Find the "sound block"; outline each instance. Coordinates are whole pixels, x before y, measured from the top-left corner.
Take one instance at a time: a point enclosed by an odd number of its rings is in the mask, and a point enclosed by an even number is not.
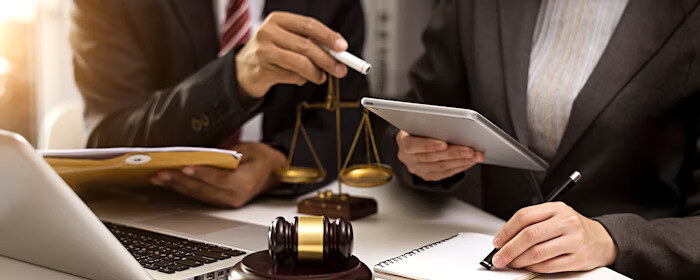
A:
[[[349,220],[355,220],[377,213],[377,203],[373,198],[357,197],[344,194],[335,194],[329,191],[319,192],[317,196],[302,200],[298,204],[298,213],[319,216],[325,216],[331,218],[343,217]]]
[[[305,280],[326,280],[337,279],[360,280],[372,279],[372,274],[369,268],[357,258],[353,256],[345,262],[340,264],[330,265],[319,264],[315,265],[294,265],[290,264],[278,265],[274,263],[267,250],[254,253],[247,256],[242,260],[236,264],[229,274],[228,280],[253,280],[269,279],[292,280],[304,279]]]

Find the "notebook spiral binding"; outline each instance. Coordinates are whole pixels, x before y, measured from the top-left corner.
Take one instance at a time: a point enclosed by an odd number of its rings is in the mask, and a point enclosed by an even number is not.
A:
[[[376,265],[377,266],[382,268],[400,261],[412,256],[417,255],[417,254],[425,251],[439,244],[456,237],[458,235],[453,235],[453,236],[421,247],[408,252],[393,258],[383,261]]]

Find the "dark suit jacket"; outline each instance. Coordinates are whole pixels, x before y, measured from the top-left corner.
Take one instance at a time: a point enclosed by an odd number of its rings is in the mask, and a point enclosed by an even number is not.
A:
[[[619,254],[612,268],[633,278],[668,279],[672,278],[697,279],[700,275],[700,100],[700,11],[698,0],[631,0],[602,58],[574,103],[569,122],[559,148],[547,171],[541,174],[494,166],[481,166],[482,207],[506,220],[520,208],[536,203],[577,169],[583,174],[583,179],[562,200],[584,215],[600,221],[608,231],[619,248]],[[539,5],[538,0],[450,0],[440,2],[423,37],[426,52],[411,71],[412,100],[424,103],[475,109],[522,143],[528,144],[526,97],[529,58]],[[465,173],[438,183],[425,182],[409,174],[404,166],[397,161],[394,165],[399,178],[409,185],[426,190],[447,190],[465,181]]]
[[[212,0],[74,0],[73,23],[71,42],[74,54],[75,77],[86,104],[85,117],[89,134],[88,147],[137,146],[215,146],[231,135],[248,119],[255,114],[251,110],[255,100],[239,100],[233,51],[221,58],[217,58],[219,43]],[[361,55],[364,41],[364,20],[360,1],[266,0],[264,15],[274,11],[287,11],[314,17],[343,35],[349,42],[349,52]],[[295,123],[296,105],[302,101],[318,102],[325,100],[326,86],[317,86],[310,83],[302,87],[282,85],[273,87],[267,95],[260,110],[264,111],[263,130],[263,142],[288,152]],[[305,112],[303,120],[318,153],[328,172],[327,178],[323,183],[305,188],[302,192],[332,180],[336,174],[334,114],[317,110]],[[350,69],[348,76],[341,80],[342,99],[357,100],[368,93],[367,78]],[[361,113],[343,111],[343,143],[350,143]],[[306,166],[315,166],[304,142],[299,142],[294,164]]]

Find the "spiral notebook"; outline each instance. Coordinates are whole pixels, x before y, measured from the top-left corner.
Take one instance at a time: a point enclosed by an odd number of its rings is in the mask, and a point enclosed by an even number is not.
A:
[[[468,279],[524,280],[536,277],[537,273],[522,270],[498,269],[487,270],[480,266],[479,262],[493,249],[492,244],[493,236],[476,233],[460,233],[449,238],[426,245],[394,258],[381,262],[374,267],[375,277],[389,280],[400,279]]]

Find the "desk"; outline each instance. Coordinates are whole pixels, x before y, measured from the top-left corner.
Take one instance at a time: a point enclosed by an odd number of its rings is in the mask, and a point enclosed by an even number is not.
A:
[[[371,268],[375,264],[388,258],[394,257],[426,244],[451,236],[455,233],[464,231],[484,233],[494,235],[502,225],[504,221],[473,206],[451,197],[414,191],[399,187],[395,180],[383,187],[367,189],[344,187],[343,190],[352,195],[374,197],[378,202],[379,213],[353,222],[355,237],[354,254]],[[167,201],[158,201],[163,205],[175,205],[182,210],[194,211],[229,219],[234,219],[256,224],[267,225],[277,216],[290,218],[296,215],[296,202],[287,198],[259,198],[249,205],[240,209],[232,210],[211,209],[198,204]],[[53,279],[64,280],[83,279],[9,259],[0,257],[0,269],[3,277],[22,279]],[[586,273],[568,273],[543,276],[544,279],[586,278],[595,279],[628,279],[606,268],[600,268]],[[119,198],[90,203],[91,208],[98,212],[103,211],[107,204],[126,203],[134,205],[134,199]],[[147,194],[137,194],[137,200],[149,199]],[[146,207],[152,211],[158,212],[158,207]],[[335,189],[336,185],[332,184],[323,189]]]

